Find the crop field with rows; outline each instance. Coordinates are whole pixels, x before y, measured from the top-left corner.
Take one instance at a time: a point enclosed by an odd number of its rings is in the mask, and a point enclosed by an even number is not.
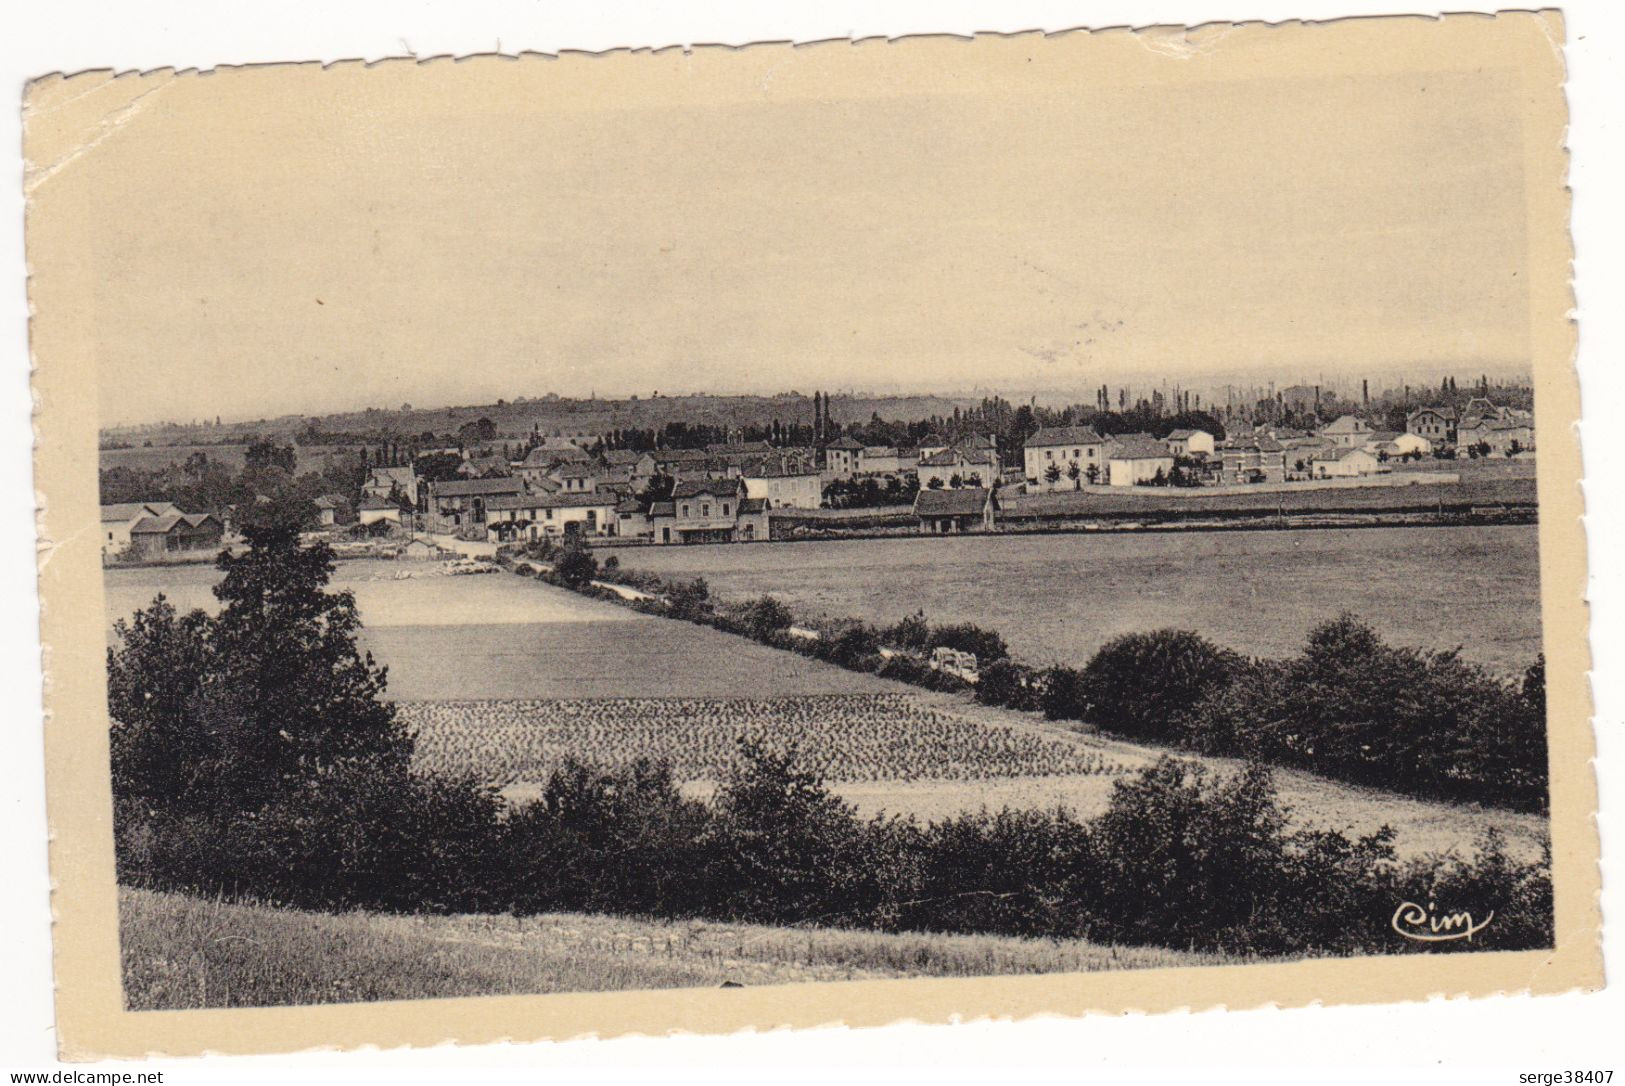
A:
[[[425,771],[474,774],[496,785],[541,781],[567,755],[602,764],[624,764],[640,756],[669,761],[679,780],[717,779],[737,758],[738,740],[749,737],[796,748],[803,761],[832,780],[897,781],[923,780],[956,781],[1035,776],[1115,774],[1123,768],[1084,743],[962,717],[906,693],[813,695],[755,699],[671,698],[409,702],[399,704],[401,718],[417,735],[416,764]]]

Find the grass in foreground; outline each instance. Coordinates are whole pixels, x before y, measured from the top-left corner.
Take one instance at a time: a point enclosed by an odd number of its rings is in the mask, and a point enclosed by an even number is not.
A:
[[[892,934],[697,922],[676,922],[575,914],[431,917],[360,913],[333,915],[206,900],[175,894],[120,888],[120,927],[125,1003],[132,1010],[288,1005],[498,995],[790,983],[794,982],[1072,972],[1217,964],[1238,959],[1162,949],[1112,947],[1082,941],[929,934]]]

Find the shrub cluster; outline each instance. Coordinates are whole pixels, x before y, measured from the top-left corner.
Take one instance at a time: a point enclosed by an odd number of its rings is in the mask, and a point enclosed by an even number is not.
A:
[[[1496,918],[1471,944],[1430,944],[1435,949],[1509,949],[1551,946],[1550,883],[1544,867],[1515,860],[1492,838],[1472,857],[1395,862],[1386,831],[1356,840],[1329,831],[1289,831],[1263,768],[1216,779],[1194,765],[1168,758],[1117,785],[1107,811],[1087,821],[1063,811],[981,811],[923,825],[913,819],[861,818],[786,751],[748,744],[712,803],[684,798],[668,768],[644,760],[612,771],[570,761],[552,773],[539,800],[513,808],[469,783],[417,778],[406,790],[360,775],[309,787],[252,811],[164,812],[119,808],[119,877],[131,885],[236,896],[307,908],[530,913],[561,910],[871,929],[1038,936],[1257,954],[1393,952],[1423,948],[1389,930],[1393,910],[1403,901],[1432,902]]]
[[[1283,660],[1248,660],[1182,630],[1121,637],[1102,647],[1083,670],[1053,669],[1046,678],[1043,708],[1052,719],[1077,720],[1117,734],[1213,754],[1238,756],[1308,770],[1319,775],[1435,799],[1478,802],[1524,810],[1543,810],[1548,802],[1543,659],[1538,659],[1519,682],[1509,682],[1461,659],[1457,651],[1430,652],[1387,645],[1369,626],[1347,613],[1313,630],[1301,655]]]
[[[1551,945],[1549,865],[1516,862],[1492,838],[1478,857],[1399,864],[1385,832],[1352,841],[1336,832],[1289,831],[1261,767],[1223,780],[1169,758],[1116,785],[1107,811],[1086,822],[1064,812],[981,812],[925,825],[910,819],[861,819],[789,751],[747,741],[712,804],[683,798],[670,767],[641,760],[614,770],[568,761],[551,773],[540,800],[514,808],[474,781],[412,774],[412,739],[383,695],[386,675],[355,647],[359,621],[348,593],[322,591],[333,570],[330,550],[300,547],[293,528],[251,529],[247,555],[221,558],[220,614],[178,614],[163,598],[117,629],[108,660],[117,866],[124,883],[308,907],[520,913],[563,909],[866,928],[1066,937],[1254,953],[1345,953],[1418,948],[1387,930],[1393,908],[1407,900],[1496,913],[1497,925],[1476,936],[1478,949]],[[813,643],[850,666],[877,660],[880,636],[854,624]],[[783,611],[759,600],[725,619],[778,638]],[[676,594],[688,614],[718,616],[702,581]],[[1330,633],[1311,644],[1347,663]],[[1026,688],[1018,672],[998,672],[1000,685]],[[1425,666],[1449,671],[1450,661],[1428,656]]]
[[[1477,802],[1523,810],[1543,810],[1548,806],[1543,659],[1528,668],[1521,682],[1511,683],[1461,659],[1457,651],[1429,652],[1386,645],[1371,628],[1347,613],[1313,631],[1302,654],[1286,660],[1250,660],[1189,631],[1165,630],[1122,636],[1101,647],[1083,668],[1034,669],[1011,659],[1000,634],[971,624],[931,625],[922,612],[880,629],[855,621],[820,624],[817,639],[788,636],[793,615],[771,595],[729,606],[712,598],[705,580],[665,581],[658,576],[617,569],[604,575],[663,597],[664,604],[641,604],[642,609],[707,625],[853,669],[937,691],[969,691],[983,704],[1044,714],[1048,719],[1080,722],[1125,737],[1211,754],[1232,755],[1309,770],[1319,775],[1435,799]],[[974,685],[929,667],[922,658],[939,645],[977,654],[981,680]],[[902,650],[887,658],[881,647]]]

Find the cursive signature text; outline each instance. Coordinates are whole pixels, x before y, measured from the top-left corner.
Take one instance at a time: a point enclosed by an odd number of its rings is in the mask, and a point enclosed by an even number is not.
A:
[[[1414,902],[1405,901],[1398,906],[1391,919],[1391,928],[1403,937],[1417,941],[1438,942],[1465,939],[1470,941],[1473,936],[1487,927],[1495,915],[1493,911],[1476,923],[1471,911],[1461,910],[1440,914],[1435,903],[1430,901],[1426,908]]]

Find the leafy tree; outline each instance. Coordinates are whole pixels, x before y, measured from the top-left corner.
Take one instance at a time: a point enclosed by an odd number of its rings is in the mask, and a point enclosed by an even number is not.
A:
[[[1073,484],[1075,490],[1081,490],[1081,483],[1082,471],[1077,460],[1073,460],[1068,463],[1066,471],[1066,476]]]
[[[860,884],[879,875],[865,864],[862,827],[851,807],[828,791],[819,772],[799,767],[795,749],[773,750],[752,739],[740,743],[740,759],[717,795],[718,840],[709,881],[722,892],[737,918],[770,922],[818,917],[828,921],[861,914]]]
[[[760,641],[768,641],[789,627],[793,621],[793,616],[784,604],[771,595],[765,595],[753,601],[746,609],[745,618],[746,627],[751,636]]]
[[[668,613],[673,617],[696,622],[708,621],[714,613],[714,605],[710,597],[708,582],[702,577],[696,577],[691,580],[672,583],[667,590]]]
[[[411,755],[412,739],[396,721],[393,705],[381,699],[387,676],[355,644],[360,622],[350,593],[323,591],[333,571],[332,551],[323,544],[301,548],[296,526],[252,523],[244,529],[249,549],[239,557],[224,552],[217,562],[225,576],[214,592],[223,606],[216,617],[196,611],[181,617],[164,598],[114,628],[118,644],[109,650],[108,669],[115,793],[175,811],[253,809],[304,782],[363,765],[368,772],[403,778]]]
[[[927,489],[936,490],[943,489],[944,485],[942,478],[934,474],[930,479],[927,485]]]
[[[1107,643],[1088,662],[1082,676],[1088,703],[1086,719],[1100,727],[1130,735],[1164,741],[1180,738],[1193,710],[1212,689],[1229,683],[1241,663],[1241,658],[1188,631],[1162,630],[1150,633],[1125,635]]]
[[[639,502],[646,508],[650,503],[670,500],[675,486],[675,478],[667,473],[657,471],[650,478],[638,496]]]
[[[918,611],[906,617],[887,630],[885,635],[887,640],[900,647],[919,651],[926,647],[930,634],[930,628],[923,611]]]
[[[931,631],[926,647],[932,649],[943,646],[974,654],[980,667],[1008,657],[1008,648],[1001,635],[996,632],[967,623],[935,626]]]
[[[295,471],[297,464],[297,455],[293,445],[282,446],[269,439],[256,438],[248,447],[245,454],[245,467],[251,471],[258,472],[274,469],[291,476]]]
[[[554,563],[555,574],[564,586],[578,590],[598,575],[598,563],[590,548],[579,533],[569,533]]]

